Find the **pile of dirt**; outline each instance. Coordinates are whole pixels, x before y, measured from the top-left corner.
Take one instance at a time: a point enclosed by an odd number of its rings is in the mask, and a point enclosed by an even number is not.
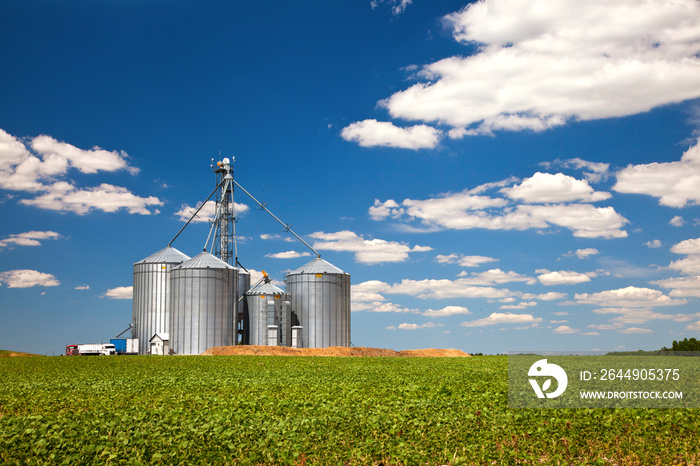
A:
[[[239,345],[235,346],[213,347],[205,351],[202,355],[241,355],[286,356],[329,356],[352,357],[470,357],[470,355],[460,350],[454,349],[429,349],[397,351],[386,349],[359,347],[301,348],[270,346]]]
[[[5,350],[0,350],[0,357],[37,357],[41,355],[21,352],[17,352]]]

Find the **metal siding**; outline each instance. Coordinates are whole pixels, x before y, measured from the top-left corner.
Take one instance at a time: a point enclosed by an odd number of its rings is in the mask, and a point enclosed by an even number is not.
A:
[[[217,346],[225,346],[233,344],[235,302],[234,297],[237,291],[238,270],[233,268],[211,269],[176,268],[172,273],[173,297],[173,311],[171,315],[171,327],[177,332],[171,336],[171,346],[177,354],[200,354],[210,347]]]
[[[326,270],[340,270],[324,261],[321,263],[317,258],[311,267],[305,267],[314,273],[307,273],[304,267],[287,275],[288,291],[291,296],[292,310],[298,315],[302,328],[302,347],[316,348],[332,346],[350,346],[350,276],[346,273],[321,272],[320,266],[324,266]]]

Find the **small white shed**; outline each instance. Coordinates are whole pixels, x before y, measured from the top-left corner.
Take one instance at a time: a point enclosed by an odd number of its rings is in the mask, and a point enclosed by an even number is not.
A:
[[[155,333],[149,341],[150,349],[149,353],[152,355],[166,355],[170,354],[170,341],[168,333]]]

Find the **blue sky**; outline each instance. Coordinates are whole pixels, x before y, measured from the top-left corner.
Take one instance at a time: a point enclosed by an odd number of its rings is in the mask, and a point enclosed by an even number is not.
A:
[[[306,2],[62,1],[5,1],[0,7],[0,210],[0,348],[48,354],[60,353],[66,343],[107,341],[131,323],[132,264],[165,247],[183,224],[182,217],[213,190],[211,158],[235,157],[235,178],[329,260],[353,276],[352,341],[355,345],[397,349],[443,347],[488,353],[522,350],[655,349],[700,333],[700,5],[694,1],[547,1],[485,0],[480,2],[400,0]],[[238,190],[240,260],[248,269],[268,271],[278,282],[313,257]],[[193,257],[202,250],[209,229],[205,221],[192,224],[172,246]]]

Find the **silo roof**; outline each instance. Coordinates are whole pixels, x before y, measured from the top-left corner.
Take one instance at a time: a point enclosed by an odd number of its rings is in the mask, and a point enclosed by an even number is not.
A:
[[[301,274],[306,273],[310,274],[319,273],[325,273],[344,274],[345,272],[321,258],[317,257],[310,262],[303,266],[289,273],[288,275]]]
[[[205,251],[181,264],[176,268],[183,269],[200,269],[204,268],[229,269],[234,269],[234,267],[211,254],[211,253]]]
[[[286,292],[271,283],[262,283],[247,291],[245,295],[256,295],[277,294],[286,294]]]
[[[140,261],[136,262],[136,264],[149,263],[180,263],[190,259],[190,257],[176,249],[169,246],[155,253]]]

